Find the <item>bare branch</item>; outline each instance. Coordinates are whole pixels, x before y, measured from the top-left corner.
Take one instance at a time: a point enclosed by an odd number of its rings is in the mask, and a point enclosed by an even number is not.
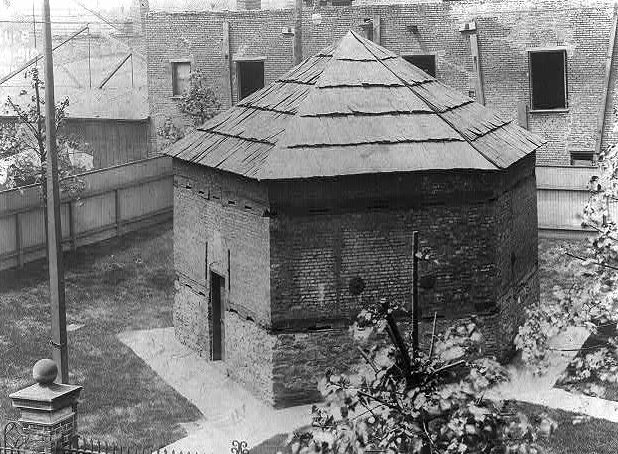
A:
[[[363,350],[360,346],[357,346],[357,350],[359,351],[361,355],[365,360],[372,368],[374,371],[375,372],[377,373],[379,370],[375,364]]]
[[[591,264],[593,264],[602,267],[618,271],[618,267],[612,265],[606,264],[599,262],[595,262]],[[575,258],[582,261],[586,261],[591,260],[577,255],[576,255],[567,251],[565,254],[566,255],[570,257]]]
[[[434,345],[435,339],[436,323],[437,319],[437,312],[434,312],[434,315],[432,328],[431,341],[429,352],[429,359],[431,359],[433,354]]]

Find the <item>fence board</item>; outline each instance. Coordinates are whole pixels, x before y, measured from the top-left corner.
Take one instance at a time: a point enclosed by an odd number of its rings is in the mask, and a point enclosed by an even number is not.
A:
[[[25,248],[31,247],[45,242],[45,238],[44,209],[37,205],[33,210],[26,212],[20,214],[21,222],[21,231],[22,247]]]
[[[0,218],[0,255],[7,253],[17,251],[16,236],[16,223],[15,216],[7,216],[9,217]]]
[[[147,213],[157,211],[173,204],[173,184],[171,179],[154,181],[149,183],[120,190],[121,210],[121,219],[122,221],[147,214]]]
[[[75,215],[76,234],[78,234],[107,225],[114,222],[115,214],[115,206],[114,191],[91,197],[75,204],[74,217]]]
[[[559,166],[561,167],[537,166],[536,171],[537,188],[542,189],[550,189],[575,190],[579,191],[586,190],[586,186],[591,177],[598,173],[598,169],[593,167]]]
[[[71,223],[74,227],[73,238],[76,246],[90,244],[110,238],[116,235],[157,223],[171,217],[173,204],[173,184],[171,162],[169,157],[157,157],[86,173],[79,176],[86,182],[86,189],[80,193],[80,200],[73,202],[73,209],[69,207],[71,201],[64,198],[61,207],[63,247],[68,250],[72,245],[71,231]],[[41,201],[39,187],[29,186],[18,190],[0,191],[0,270],[10,268],[27,262],[45,257],[45,236],[44,213]],[[118,192],[119,221],[122,228],[116,228],[116,192]],[[16,215],[20,218],[20,230],[16,231]],[[16,244],[19,238],[20,247]]]
[[[592,176],[599,173],[597,168],[565,166],[561,167],[536,167],[538,225],[540,231],[570,231],[576,233],[584,233],[590,231],[581,226],[583,209],[589,198],[587,184]],[[610,218],[618,221],[618,204],[611,204],[610,209]]]

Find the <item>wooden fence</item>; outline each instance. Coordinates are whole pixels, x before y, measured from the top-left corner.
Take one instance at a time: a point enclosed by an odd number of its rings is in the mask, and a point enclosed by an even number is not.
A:
[[[79,176],[87,184],[77,200],[63,200],[61,207],[61,217],[63,240],[63,247],[67,249],[97,242],[171,218],[173,210],[173,182],[171,160],[167,157],[156,157],[85,173]],[[46,256],[44,213],[39,186],[34,185],[15,190],[0,191],[0,270],[20,266],[28,262],[42,258]]]
[[[173,212],[173,182],[171,160],[166,157],[156,157],[86,173],[79,176],[86,182],[86,188],[76,201],[63,200],[61,211],[63,246],[67,249],[97,242],[140,228],[170,219]],[[561,167],[546,167],[540,166],[536,168],[538,219],[539,233],[544,236],[578,236],[589,232],[581,226],[581,212],[589,196],[586,185],[592,175],[597,172],[596,168],[567,166]],[[45,257],[45,236],[44,211],[41,201],[40,189],[35,185],[16,190],[0,191],[0,270],[15,267]],[[614,219],[618,219],[618,207],[612,203],[609,214]]]
[[[585,205],[589,198],[589,193],[586,187],[591,177],[598,173],[598,169],[590,167],[581,167],[571,166],[553,167],[537,166],[536,171],[538,218],[539,234],[545,236],[579,236],[589,234],[591,230],[583,228],[581,214]],[[613,203],[610,207],[610,218],[618,220],[618,207]]]

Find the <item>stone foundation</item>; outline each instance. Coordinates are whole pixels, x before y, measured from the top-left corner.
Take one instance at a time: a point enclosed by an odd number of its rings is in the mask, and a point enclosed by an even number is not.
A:
[[[241,383],[259,398],[269,403],[274,403],[275,398],[273,388],[273,355],[275,351],[276,336],[269,334],[267,330],[261,327],[252,321],[243,319],[236,313],[227,310],[224,315],[225,337],[225,350],[224,355],[227,371],[230,377]]]
[[[192,283],[182,279],[175,281],[176,290],[174,300],[173,321],[176,337],[182,344],[186,345],[194,350],[200,355],[210,358],[210,346],[207,298],[205,294],[206,290]]]
[[[358,345],[348,327],[343,327],[319,330],[307,330],[303,332],[274,332],[259,326],[252,321],[242,319],[238,314],[228,311],[225,315],[226,348],[225,361],[229,375],[247,387],[253,394],[276,407],[285,407],[319,401],[321,397],[317,387],[319,379],[329,370],[335,373],[349,372],[363,360],[357,349]],[[514,288],[499,300],[493,312],[477,315],[477,323],[484,338],[483,350],[485,354],[495,356],[502,361],[508,359],[514,351],[513,340],[524,319],[524,308],[539,300],[538,272],[534,270]],[[419,327],[419,341],[421,349],[427,349],[430,343],[432,327],[432,321],[429,317],[421,320]],[[440,318],[436,324],[436,331],[441,332],[454,323],[456,319]],[[400,319],[398,323],[403,332],[411,332],[410,320]],[[468,316],[457,320],[470,320]]]

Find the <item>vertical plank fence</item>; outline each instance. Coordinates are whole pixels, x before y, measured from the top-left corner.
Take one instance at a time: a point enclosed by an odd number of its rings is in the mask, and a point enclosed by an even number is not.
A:
[[[61,209],[63,248],[69,249],[97,242],[170,219],[173,211],[173,180],[171,162],[169,157],[156,157],[89,172],[80,175],[86,186],[77,200],[63,199]],[[33,185],[14,190],[0,191],[0,270],[22,266],[26,263],[45,257],[46,253],[44,211],[39,186]]]
[[[592,176],[598,174],[598,168],[588,167],[564,166],[559,167],[551,166],[537,166],[536,171],[537,195],[537,203],[539,234],[548,237],[576,237],[593,233],[591,229],[586,229],[581,225],[582,221],[581,215],[585,205],[589,198],[589,192],[587,188],[587,184]],[[610,217],[618,221],[618,207],[613,203],[610,207]]]

